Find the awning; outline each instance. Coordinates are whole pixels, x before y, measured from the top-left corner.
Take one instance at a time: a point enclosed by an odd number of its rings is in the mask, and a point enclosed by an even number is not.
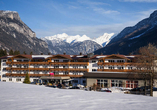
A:
[[[67,80],[72,79],[68,76],[64,77],[57,77],[47,76],[43,76],[39,78],[42,79],[58,79],[63,80]]]

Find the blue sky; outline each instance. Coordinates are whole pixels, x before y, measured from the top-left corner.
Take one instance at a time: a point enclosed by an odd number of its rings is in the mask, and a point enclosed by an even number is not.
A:
[[[134,25],[139,21],[145,18],[149,17],[149,16],[153,11],[157,9],[157,0],[1,0],[0,3],[0,10],[4,10],[17,11],[19,14],[23,22],[27,24],[36,34],[38,38],[55,35],[56,34],[66,33],[69,35],[86,35],[89,37],[94,38],[98,37],[104,33],[114,33],[118,34],[124,28],[128,26],[132,26]]]

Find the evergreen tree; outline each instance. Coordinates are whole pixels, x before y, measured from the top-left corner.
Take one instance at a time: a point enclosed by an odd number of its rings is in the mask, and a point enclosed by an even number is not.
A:
[[[30,78],[28,74],[27,72],[23,83],[30,84]]]
[[[32,53],[34,52],[30,52],[30,55],[34,54]]]
[[[26,52],[24,50],[23,54],[26,55]]]
[[[14,55],[14,53],[12,49],[9,51],[9,55]]]
[[[19,55],[20,53],[20,52],[16,50],[15,52],[14,50],[14,55]]]

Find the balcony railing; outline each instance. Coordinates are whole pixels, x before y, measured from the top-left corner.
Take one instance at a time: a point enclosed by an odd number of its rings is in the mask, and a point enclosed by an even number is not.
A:
[[[97,69],[97,71],[101,71],[110,72],[133,72],[135,70],[122,69]]]
[[[112,62],[99,62],[96,64],[101,65],[137,65],[134,63],[129,63],[125,62],[127,63],[121,62],[123,63],[114,62],[110,63]]]
[[[81,71],[88,72],[88,69],[80,68],[69,68],[69,71]]]
[[[89,63],[87,62],[70,62],[70,65],[89,65]]]
[[[8,73],[4,74],[7,76],[14,77],[25,77],[27,75],[25,74],[16,74],[12,73],[14,74]],[[48,75],[50,74],[29,74],[30,77],[37,77],[48,76],[53,77],[53,76]],[[54,75],[54,77],[65,77],[67,76],[72,77],[83,77],[83,75]]]

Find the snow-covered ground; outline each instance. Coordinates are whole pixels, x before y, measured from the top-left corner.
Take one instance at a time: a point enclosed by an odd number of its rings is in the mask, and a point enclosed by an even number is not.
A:
[[[79,90],[63,89],[57,89],[43,86],[31,85],[28,84],[16,83],[0,82],[0,110],[29,110],[27,109],[34,110],[125,110],[155,110],[157,109],[156,102],[157,104],[157,99],[156,97],[152,97],[139,95],[132,95],[128,94],[112,93],[100,92],[88,91]]]

